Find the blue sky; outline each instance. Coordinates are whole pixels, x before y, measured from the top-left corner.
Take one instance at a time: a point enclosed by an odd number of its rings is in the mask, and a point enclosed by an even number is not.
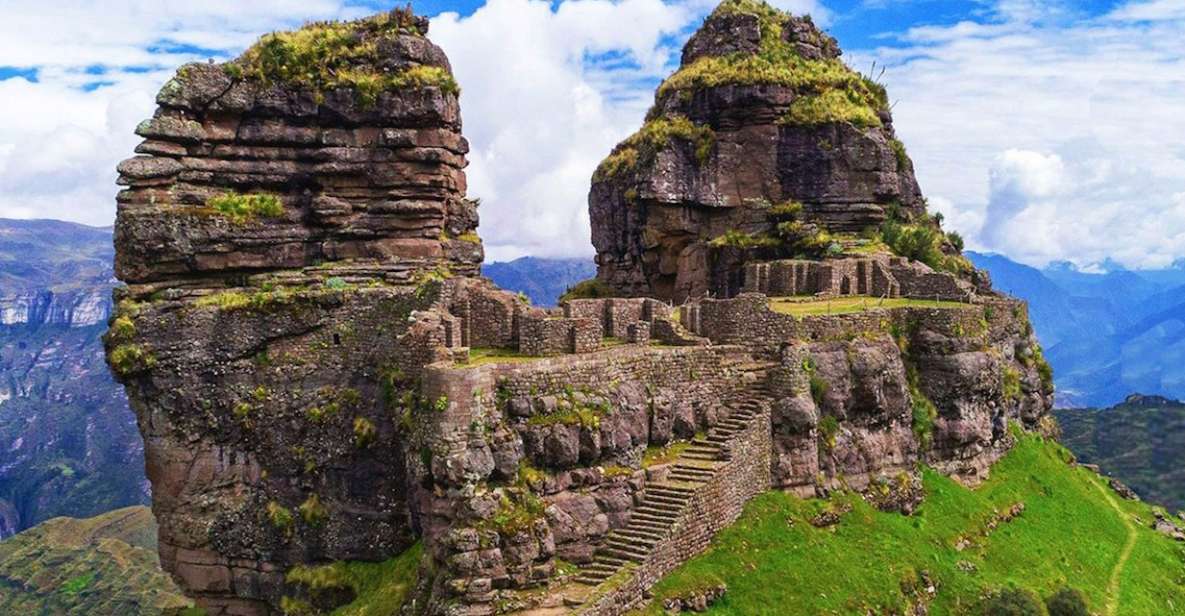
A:
[[[1110,258],[1129,267],[1163,267],[1185,255],[1185,116],[1185,0],[774,0],[780,8],[809,13],[840,41],[850,66],[866,72],[875,62],[894,102],[895,129],[907,145],[929,203],[977,249],[997,251],[1033,265],[1066,259],[1086,268]],[[481,232],[491,257],[590,255],[586,198],[591,171],[612,146],[638,127],[658,82],[675,68],[682,43],[715,4],[710,0],[491,0],[487,2],[427,0],[414,7],[433,18],[429,36],[448,53],[463,91],[461,102],[470,153],[470,194],[483,199]],[[354,18],[391,4],[342,0],[208,0],[204,2],[129,0],[89,3],[60,0],[0,0],[0,101],[0,216],[59,218],[108,225],[114,216],[114,167],[138,142],[131,129],[152,112],[155,92],[182,62],[231,58],[263,32],[294,27],[309,19]]]

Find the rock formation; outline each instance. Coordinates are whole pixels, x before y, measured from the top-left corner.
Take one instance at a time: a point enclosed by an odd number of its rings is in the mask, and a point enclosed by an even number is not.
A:
[[[744,0],[723,5],[686,47],[687,76],[667,81],[649,128],[614,152],[594,181],[592,220],[602,279],[627,297],[571,299],[556,309],[542,310],[474,275],[481,259],[473,203],[464,198],[464,153],[455,88],[442,53],[423,37],[427,23],[402,11],[348,24],[321,24],[266,38],[230,65],[185,67],[162,91],[158,116],[143,127],[145,156],[123,163],[117,242],[118,274],[126,281],[107,338],[108,361],[127,388],[143,434],[164,567],[213,616],[325,612],[356,597],[335,563],[387,561],[422,542],[423,558],[409,611],[437,614],[489,614],[536,608],[617,615],[643,601],[647,589],[738,517],[749,498],[773,488],[820,496],[840,486],[863,491],[880,507],[907,512],[917,504],[919,461],[972,483],[1011,445],[1008,422],[1031,430],[1043,425],[1052,392],[1022,303],[997,294],[959,266],[958,253],[927,217],[908,168],[898,170],[881,92],[837,63],[835,43],[804,22]],[[718,84],[712,76],[749,57],[815,71],[845,88],[802,94],[794,70],[783,84]],[[884,222],[880,240],[840,238],[838,233]],[[670,305],[664,301],[713,289],[722,297]],[[716,246],[735,251],[723,261],[691,263]],[[902,233],[924,250],[888,255]],[[802,294],[848,301],[851,309],[831,313],[830,305]],[[777,123],[780,113],[811,119],[811,124]],[[785,237],[751,245],[771,226]],[[714,229],[733,240],[712,245]]]
[[[882,224],[890,215],[914,218],[924,215],[924,202],[903,144],[895,138],[887,94],[881,85],[843,65],[836,40],[818,30],[808,17],[798,18],[778,11],[758,0],[728,0],[718,7],[684,47],[681,67],[660,86],[643,128],[616,147],[595,173],[589,200],[599,270],[598,278],[620,293],[681,300],[710,293],[722,295],[735,290],[740,278],[739,265],[756,253],[767,259],[827,248],[830,240],[819,242],[818,231],[853,235]]]
[[[145,141],[137,147],[138,156],[119,164],[120,183],[129,187],[118,198],[116,273],[125,283],[210,284],[255,273],[333,264],[320,272],[327,276],[359,274],[406,282],[414,272],[447,264],[456,273],[475,273],[483,254],[473,230],[477,224],[476,203],[464,200],[466,152],[455,86],[445,54],[423,36],[427,20],[390,16],[350,24],[313,24],[298,32],[268,36],[237,60],[226,64],[193,64],[182,67],[159,93],[157,114],[136,128]]]

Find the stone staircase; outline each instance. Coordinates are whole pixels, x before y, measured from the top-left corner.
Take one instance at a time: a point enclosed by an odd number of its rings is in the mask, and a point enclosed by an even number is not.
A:
[[[705,438],[693,440],[675,461],[666,481],[648,483],[645,488],[641,504],[635,509],[626,527],[612,531],[594,557],[594,561],[581,570],[575,582],[590,586],[600,585],[630,563],[643,563],[658,543],[670,536],[671,530],[698,489],[714,478],[718,468],[728,462],[731,454],[728,444],[759,414],[762,401],[769,399],[769,392],[765,384],[757,384],[745,391],[740,398],[726,405],[732,412],[709,431]]]

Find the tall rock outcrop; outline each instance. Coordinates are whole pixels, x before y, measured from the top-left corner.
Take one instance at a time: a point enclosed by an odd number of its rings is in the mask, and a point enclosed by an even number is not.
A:
[[[118,198],[116,274],[126,283],[216,284],[233,276],[329,264],[324,270],[343,274],[358,271],[406,282],[415,271],[446,265],[458,273],[475,274],[483,254],[473,230],[477,222],[475,203],[464,200],[467,141],[462,137],[457,88],[444,53],[424,37],[428,21],[399,14],[347,24],[312,24],[297,32],[268,35],[233,63],[184,65],[158,94],[159,111],[136,130],[146,140],[136,148],[141,155],[119,164],[120,183],[129,187]]]
[[[600,279],[620,293],[680,300],[710,293],[721,295],[738,286],[741,264],[755,255],[772,258],[822,252],[831,244],[819,232],[854,235],[880,225],[890,216],[909,218],[924,216],[924,202],[903,144],[895,138],[887,94],[881,85],[844,65],[836,40],[820,31],[810,20],[783,13],[758,0],[728,0],[719,6],[685,45],[680,69],[662,83],[643,127],[616,147],[595,173],[588,201]]]
[[[160,529],[161,563],[210,614],[277,614],[284,594],[284,574],[296,564],[348,560],[379,561],[400,553],[416,539],[405,441],[384,400],[393,380],[432,360],[428,347],[407,342],[421,334],[416,312],[438,301],[443,279],[476,276],[482,257],[475,203],[465,199],[466,140],[462,137],[457,88],[444,53],[425,37],[429,22],[403,9],[359,21],[310,24],[298,31],[267,35],[232,63],[184,65],[159,93],[157,113],[138,127],[140,156],[121,162],[116,234],[116,273],[124,283],[106,341],[109,364],[126,387],[145,439],[146,466]]]

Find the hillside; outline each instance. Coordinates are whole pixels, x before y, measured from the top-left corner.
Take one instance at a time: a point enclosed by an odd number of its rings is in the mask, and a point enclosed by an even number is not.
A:
[[[160,569],[156,549],[156,525],[149,510],[142,506],[113,511],[91,519],[54,518],[0,543],[0,613],[84,616],[146,616],[160,614],[164,609],[183,607],[189,604],[169,578]]]
[[[985,595],[1004,587],[1027,588],[1043,598],[1068,585],[1084,593],[1093,614],[1151,615],[1185,614],[1185,555],[1179,545],[1150,528],[1154,515],[1149,505],[1121,499],[1095,473],[1066,463],[1070,452],[1051,442],[1029,436],[993,467],[991,479],[977,489],[968,489],[930,470],[922,473],[926,499],[913,516],[880,512],[850,493],[839,493],[826,500],[806,501],[784,493],[768,493],[752,501],[739,521],[719,535],[705,554],[693,559],[655,586],[655,600],[641,613],[658,616],[664,602],[723,586],[728,590],[706,613],[738,615],[786,614],[780,606],[794,605],[796,614],[882,614],[927,613],[933,616],[974,613]],[[811,522],[829,511],[838,515],[837,524],[820,528]],[[928,612],[908,611],[919,604],[928,606]]]
[[[1185,403],[1156,396],[1133,395],[1119,405],[1103,409],[1068,409],[1056,411],[1063,430],[1063,442],[1085,463],[1097,464],[1107,473],[1119,479],[1147,500],[1174,510],[1185,509],[1185,467],[1182,463],[1182,453],[1185,449]]]

